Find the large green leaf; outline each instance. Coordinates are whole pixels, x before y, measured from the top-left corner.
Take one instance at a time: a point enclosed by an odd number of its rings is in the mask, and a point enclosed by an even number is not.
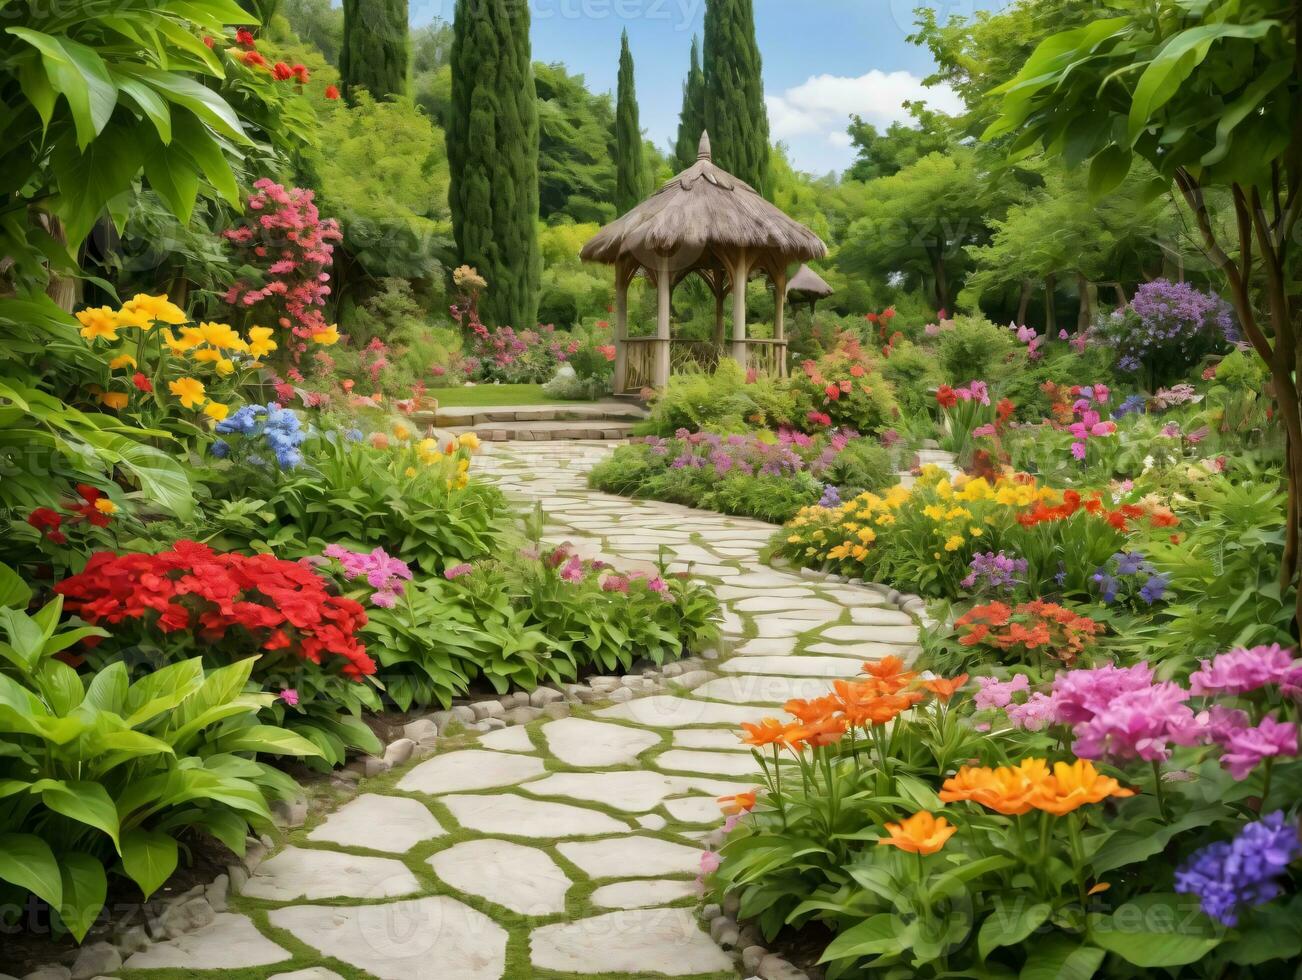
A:
[[[1090,916],[1088,932],[1090,941],[1103,949],[1117,954],[1136,966],[1148,968],[1175,967],[1197,962],[1222,942],[1223,936],[1217,934],[1210,921],[1194,906],[1191,911],[1191,899],[1173,894],[1148,894],[1122,905],[1111,914]]]
[[[177,145],[167,146],[160,142],[145,158],[144,170],[150,185],[160,196],[176,216],[186,225],[190,220],[199,190],[200,178],[198,169],[184,149]]]
[[[978,948],[982,959],[986,959],[995,948],[1020,944],[1045,922],[1053,909],[1048,903],[1027,903],[1014,896],[1009,896],[996,902],[992,911],[983,923],[978,934]]]
[[[15,571],[0,561],[0,607],[12,607],[16,609],[25,609],[30,602],[32,595],[32,591]]]
[[[320,755],[319,748],[307,739],[279,727],[264,725],[254,725],[239,729],[217,740],[216,747],[225,752],[251,752],[302,757]]]
[[[62,879],[58,863],[48,844],[38,836],[29,834],[2,834],[0,838],[0,878],[36,895],[55,908],[62,906],[63,896]]]
[[[840,959],[899,954],[911,947],[916,933],[917,923],[907,923],[898,916],[890,913],[879,913],[844,931],[827,947],[819,961],[825,963]]]
[[[71,819],[103,831],[113,840],[115,847],[119,849],[119,820],[116,806],[105,787],[101,783],[86,781],[63,781],[47,787],[42,792],[42,800],[49,809]]]
[[[59,908],[60,917],[78,942],[82,941],[102,910],[107,892],[107,879],[103,866],[99,860],[91,855],[79,852],[73,852],[60,855],[63,900]]]
[[[59,37],[23,27],[12,27],[6,31],[40,50],[52,88],[64,95],[71,111],[77,135],[77,143],[83,151],[105,130],[117,102],[117,89],[100,55],[93,49],[65,37]]]
[[[140,168],[143,156],[143,149],[134,126],[114,126],[80,150],[72,141],[62,141],[54,148],[53,161],[59,184],[58,213],[64,220],[70,245],[80,245],[111,199],[130,186]]]
[[[122,66],[120,70],[137,78],[157,91],[168,101],[185,108],[222,135],[244,144],[251,142],[236,112],[220,95],[189,76],[144,66]]]
[[[1106,954],[1103,949],[1082,944],[1078,940],[1059,935],[1034,943],[1018,980],[1090,980],[1101,966]]]
[[[121,848],[123,867],[129,877],[140,887],[146,899],[162,886],[176,869],[178,860],[178,848],[175,840],[167,834],[137,828],[123,835]]]

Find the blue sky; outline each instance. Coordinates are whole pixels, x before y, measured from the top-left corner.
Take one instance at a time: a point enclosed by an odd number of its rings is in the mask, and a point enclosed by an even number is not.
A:
[[[905,117],[900,102],[921,97],[938,108],[953,109],[957,104],[951,91],[922,88],[921,81],[933,67],[928,51],[907,42],[918,0],[754,0],[757,35],[764,63],[764,78],[773,137],[787,144],[797,168],[816,173],[844,169],[854,158],[844,130],[852,111],[881,126]],[[634,57],[642,127],[661,147],[676,136],[682,82],[688,67],[691,37],[702,30],[705,0],[532,0],[534,59],[564,62],[571,71],[584,74],[592,90],[609,91],[615,88],[620,34],[627,28]],[[413,24],[452,18],[454,0],[410,0]],[[1003,6],[1001,0],[925,0],[943,16],[955,13],[969,17],[974,9]]]

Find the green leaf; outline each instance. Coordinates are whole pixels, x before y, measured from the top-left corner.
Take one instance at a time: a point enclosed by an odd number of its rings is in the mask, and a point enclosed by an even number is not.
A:
[[[1043,942],[1037,942],[1029,952],[1028,958],[1019,976],[1019,980],[1090,980],[1101,966],[1106,954],[1103,949],[1084,945],[1075,940],[1060,935],[1050,937]]]
[[[42,790],[42,800],[49,809],[71,819],[103,831],[113,840],[115,847],[121,850],[119,843],[119,820],[116,805],[102,784],[89,781],[61,781]]]
[[[0,607],[12,607],[19,610],[26,609],[32,598],[32,591],[15,571],[7,565],[0,561]]]
[[[149,120],[153,123],[161,141],[168,145],[172,139],[172,126],[171,111],[167,102],[157,92],[136,78],[118,75],[115,80],[121,92],[131,98]]]
[[[12,27],[6,32],[25,41],[41,52],[49,79],[54,89],[64,95],[72,114],[79,146],[84,150],[104,131],[113,114],[117,101],[117,89],[100,55],[93,49],[65,37],[58,37],[23,27]]]
[[[187,109],[206,124],[227,137],[244,144],[251,142],[236,112],[217,92],[208,88],[190,76],[145,66],[131,65],[124,66],[121,70],[137,78],[157,91],[168,101]]]
[[[1092,158],[1088,178],[1088,192],[1092,201],[1096,201],[1117,188],[1124,181],[1130,170],[1132,162],[1132,157],[1130,151],[1114,143],[1108,145]]]
[[[61,855],[63,901],[59,907],[59,916],[79,943],[83,940],[104,906],[107,890],[107,878],[102,864],[97,858],[85,853],[74,852]]]
[[[989,957],[991,951],[999,947],[1016,945],[1027,938],[1047,920],[1052,910],[1048,903],[1038,903],[1027,906],[1014,896],[995,901],[993,910],[983,923],[978,935],[978,949],[983,960]],[[1009,902],[1015,903],[1012,908],[1008,907]]]
[[[62,879],[57,861],[48,844],[38,836],[27,834],[2,834],[0,838],[0,878],[39,897],[55,908],[62,906],[63,896]]]
[[[57,210],[66,224],[69,244],[76,247],[83,241],[111,198],[130,186],[140,168],[143,152],[134,126],[114,126],[81,151],[69,141],[57,145],[54,152],[54,164],[59,183],[60,194]]]
[[[878,913],[843,932],[827,947],[818,963],[825,963],[840,959],[887,955],[896,955],[911,947],[916,930],[916,923],[907,924],[899,916],[889,913]]]
[[[1118,907],[1111,915],[1091,915],[1088,930],[1090,941],[1140,967],[1152,968],[1181,966],[1199,961],[1222,942],[1222,937],[1216,934],[1210,921],[1199,909],[1197,899],[1170,894],[1148,894]]]
[[[176,869],[178,860],[178,848],[175,840],[167,834],[141,829],[135,829],[123,835],[121,851],[124,871],[139,886],[146,899],[159,889]]]
[[[186,152],[177,145],[167,146],[160,143],[145,157],[144,170],[150,185],[160,196],[175,216],[184,224],[189,224],[197,197],[200,183],[199,170]]]
[[[239,729],[217,740],[215,748],[224,752],[253,752],[304,757],[321,755],[318,747],[307,739],[281,728],[265,725],[255,725]]]

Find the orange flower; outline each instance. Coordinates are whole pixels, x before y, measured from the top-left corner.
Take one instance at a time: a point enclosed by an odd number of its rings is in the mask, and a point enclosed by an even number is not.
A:
[[[843,737],[847,729],[847,719],[840,717],[827,717],[818,721],[798,726],[791,726],[787,729],[785,737],[787,744],[794,749],[802,749],[806,744],[818,747],[834,744]]]
[[[955,693],[965,685],[969,679],[969,675],[965,673],[950,679],[938,678],[924,681],[923,686],[943,702],[948,703]]]
[[[873,680],[858,682],[841,680],[834,682],[834,688],[842,703],[842,710],[850,724],[858,726],[887,724],[922,698],[919,692],[881,693],[880,682]]]
[[[784,742],[789,727],[776,719],[772,718],[765,718],[758,724],[742,723],[741,727],[747,733],[741,737],[743,742],[753,746],[760,747],[772,744],[776,742]]]
[[[801,699],[793,699],[786,702],[783,709],[803,723],[810,724],[821,720],[840,710],[841,704],[837,698],[830,694],[820,698],[811,700]]]
[[[1133,796],[1135,791],[1120,786],[1117,780],[1098,773],[1090,761],[1079,759],[1070,764],[1062,762],[1055,763],[1052,779],[1043,785],[1035,803],[1038,809],[1060,816],[1073,811],[1083,805],[1100,802],[1110,797],[1123,798]]]
[[[755,807],[757,800],[757,790],[751,790],[731,796],[724,796],[717,799],[724,813],[731,816],[751,811]]]
[[[1004,815],[1018,815],[1026,813],[1035,807],[1035,800],[1042,786],[1050,777],[1047,763],[1041,759],[1025,759],[1015,767],[1000,767],[996,769],[964,766],[943,784],[939,797],[945,803],[967,800],[973,801]]]
[[[943,817],[935,817],[929,812],[922,810],[898,824],[888,823],[884,826],[891,836],[878,839],[877,846],[894,846],[905,852],[923,855],[929,855],[940,851],[957,829]]]

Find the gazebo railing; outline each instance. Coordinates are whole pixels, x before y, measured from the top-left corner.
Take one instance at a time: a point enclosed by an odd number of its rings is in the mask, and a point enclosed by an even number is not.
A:
[[[690,341],[672,340],[671,345],[671,372],[678,373],[693,369],[698,369],[705,372],[713,372],[718,366],[722,353],[718,345],[710,341]]]
[[[670,344],[670,341],[652,337],[629,338],[624,341],[626,361],[624,393],[640,393],[643,389],[656,387],[655,368],[658,352],[661,344]]]
[[[746,369],[755,371],[758,375],[781,378],[787,376],[787,357],[788,341],[784,339],[760,338],[747,338],[744,342],[746,346]]]

